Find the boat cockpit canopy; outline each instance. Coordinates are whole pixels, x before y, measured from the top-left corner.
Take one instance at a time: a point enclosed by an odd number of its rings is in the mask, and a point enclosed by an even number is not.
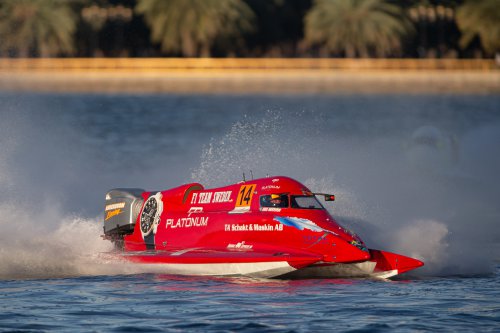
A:
[[[269,195],[262,195],[260,198],[260,207],[290,208],[301,209],[325,209],[317,199],[315,195],[300,195],[278,194],[271,194]]]

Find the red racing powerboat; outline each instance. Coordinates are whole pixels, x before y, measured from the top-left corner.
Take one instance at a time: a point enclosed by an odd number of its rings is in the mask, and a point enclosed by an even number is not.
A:
[[[141,189],[113,189],[106,194],[104,225],[104,238],[114,242],[119,257],[130,262],[151,266],[167,274],[206,275],[240,275],[265,278],[279,277],[290,278],[317,277],[374,277],[387,278],[422,266],[424,262],[397,254],[368,248],[358,236],[337,223],[316,197],[321,195],[327,202],[336,199],[332,194],[312,193],[307,187],[295,180],[284,176],[277,176],[241,182],[221,188],[205,189],[201,184],[193,183],[163,191],[145,191]]]

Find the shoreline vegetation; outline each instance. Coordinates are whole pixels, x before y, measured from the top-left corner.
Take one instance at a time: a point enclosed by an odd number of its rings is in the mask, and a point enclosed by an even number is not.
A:
[[[83,93],[171,93],[192,94],[196,93],[217,94],[386,94],[394,93],[417,94],[500,94],[500,67],[493,59],[356,59],[334,58],[21,58],[2,58],[0,62],[0,91],[17,91]]]

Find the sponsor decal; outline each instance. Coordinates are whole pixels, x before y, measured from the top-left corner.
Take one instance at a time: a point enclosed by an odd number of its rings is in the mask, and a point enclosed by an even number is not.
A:
[[[236,201],[235,208],[231,211],[228,213],[244,213],[250,211],[250,208],[253,196],[255,191],[256,185],[257,184],[247,184],[241,186]]]
[[[279,181],[279,180],[280,179],[276,178],[271,180],[273,181],[271,182],[275,183]]]
[[[256,187],[256,184],[250,184],[246,185],[242,185],[240,188],[236,202],[236,207],[249,207]]]
[[[213,192],[202,192],[198,194],[200,195],[199,196],[198,203],[201,204],[209,204],[211,200]]]
[[[260,189],[264,190],[268,190],[270,189],[275,190],[279,190],[280,188],[280,186],[278,185],[267,185],[265,186],[264,186]]]
[[[191,214],[203,213],[203,207],[191,207],[188,211],[188,216],[191,216]]]
[[[325,233],[321,235],[303,235],[302,237],[305,244],[315,245],[316,244],[325,244],[329,242],[329,241],[326,237],[326,235],[329,233]]]
[[[324,229],[316,225],[315,223],[308,219],[293,217],[276,217],[273,219],[284,225],[293,227],[298,229],[301,230],[307,229],[313,231],[319,232],[324,231]]]
[[[251,202],[255,191],[256,185],[257,184],[247,184],[241,186],[237,197],[235,206],[233,210],[228,212],[228,213],[232,214],[236,214],[248,212],[250,211]]]
[[[212,203],[222,203],[231,202],[230,198],[232,193],[232,191],[224,191],[220,192],[214,192]]]
[[[121,209],[125,207],[125,202],[119,202],[121,203],[117,203],[106,205],[105,207],[105,211],[120,209]]]
[[[235,244],[228,244],[227,249],[245,250],[249,250],[253,248],[253,245],[245,244],[245,241],[240,242]]]
[[[310,230],[316,232],[326,232],[331,233],[337,235],[337,234],[329,230],[324,229],[320,227],[315,223],[312,221],[308,219],[293,217],[274,217],[274,220],[279,222],[283,225],[293,227],[299,230],[303,230],[305,229]]]
[[[119,215],[124,212],[123,210],[119,209],[113,209],[115,210],[107,211],[106,215],[105,220],[106,221],[110,219],[115,216]]]
[[[247,224],[225,224],[224,229],[226,231],[249,231],[249,225]]]
[[[265,225],[258,224],[254,224],[253,226],[253,230],[256,231],[282,231],[283,229],[283,225],[279,224],[271,225],[273,224],[263,224]]]
[[[151,196],[145,201],[141,212],[139,216],[139,225],[142,237],[146,246],[146,249],[150,250],[154,250],[156,248],[155,241],[155,237],[160,219],[161,215],[163,211],[163,205],[162,196],[161,192],[157,192],[156,194]]]
[[[191,199],[191,204],[202,204],[219,203],[223,203],[232,202],[231,197],[232,191],[221,191],[217,192],[207,192],[193,193],[193,195]]]
[[[266,223],[268,224],[225,224],[224,227],[224,231],[237,231],[235,232],[242,231],[282,231],[283,229],[283,224],[272,224]]]
[[[202,227],[207,226],[208,224],[209,217],[184,217],[186,218],[170,219],[166,219],[166,228],[172,228],[170,229],[181,228]]]
[[[262,211],[271,212],[281,212],[281,208],[275,207],[262,207]]]
[[[142,210],[140,217],[140,227],[142,236],[145,241],[147,246],[154,248],[154,235],[156,234],[158,225],[160,221],[160,217],[163,211],[163,207],[162,196],[161,192],[158,192],[154,195],[149,197],[143,205]],[[146,241],[146,236],[148,238]]]

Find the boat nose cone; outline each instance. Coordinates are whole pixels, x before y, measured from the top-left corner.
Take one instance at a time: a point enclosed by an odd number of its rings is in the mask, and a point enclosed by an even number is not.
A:
[[[423,261],[409,257],[393,253],[384,251],[369,249],[372,256],[371,260],[376,262],[376,270],[382,271],[397,270],[398,274],[399,274],[415,269],[424,265]]]
[[[424,265],[424,263],[420,260],[404,256],[401,256],[397,258],[396,266],[399,274],[415,269]]]

